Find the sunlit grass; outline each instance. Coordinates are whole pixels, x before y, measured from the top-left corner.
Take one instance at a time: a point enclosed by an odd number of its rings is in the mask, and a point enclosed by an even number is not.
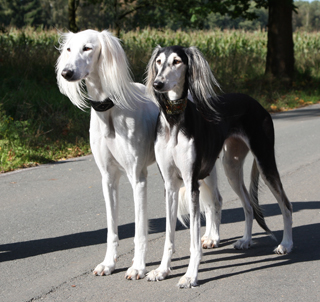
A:
[[[59,54],[57,49],[59,36],[56,30],[44,31],[27,28],[23,30],[10,29],[5,33],[0,33],[0,171],[4,172],[19,168],[36,165],[65,158],[84,155],[90,153],[88,138],[89,114],[74,107],[68,99],[60,93],[57,87],[54,67]],[[268,111],[283,111],[293,108],[303,106],[320,101],[320,33],[311,33],[299,32],[294,34],[296,75],[292,86],[286,86],[276,81],[264,78],[267,38],[267,32],[221,31],[195,31],[185,32],[179,31],[146,29],[124,33],[121,38],[136,81],[143,82],[145,77],[145,69],[154,47],[158,45],[165,46],[173,45],[196,46],[203,52],[209,63],[224,92],[240,92],[249,94],[258,100]]]

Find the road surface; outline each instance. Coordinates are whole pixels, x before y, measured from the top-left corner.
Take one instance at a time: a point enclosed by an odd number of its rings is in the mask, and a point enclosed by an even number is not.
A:
[[[233,243],[242,236],[244,229],[244,215],[240,202],[227,184],[219,159],[217,164],[219,169],[219,187],[224,200],[221,230],[221,247],[211,250],[204,250],[199,272],[199,287],[187,290],[176,288],[177,281],[186,271],[189,259],[189,230],[179,227],[176,236],[176,252],[173,257],[171,276],[162,282],[149,282],[145,279],[130,282],[123,277],[133,258],[134,213],[131,188],[125,176],[121,180],[119,232],[120,237],[119,256],[116,271],[110,276],[94,277],[92,271],[104,258],[106,243],[106,217],[100,175],[92,156],[17,171],[0,175],[0,302],[39,301],[192,301],[280,301],[320,301],[320,104],[293,111],[273,115],[276,132],[276,153],[278,166],[286,192],[293,205],[293,229],[294,249],[289,255],[281,256],[273,254],[273,248],[281,241],[283,226],[279,206],[264,184],[261,188],[260,200],[265,212],[267,224],[277,237],[278,243],[269,238],[254,222],[253,234],[254,246],[249,250],[233,250]],[[150,234],[148,238],[147,269],[152,270],[159,265],[163,251],[165,224],[165,208],[163,184],[156,165],[149,167],[148,188],[148,213],[150,220]],[[249,156],[246,167],[246,176],[253,160]]]

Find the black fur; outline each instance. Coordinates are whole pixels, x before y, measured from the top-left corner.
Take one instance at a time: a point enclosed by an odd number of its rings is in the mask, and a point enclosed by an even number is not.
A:
[[[154,92],[159,105],[167,120],[171,126],[179,123],[180,130],[188,137],[194,139],[197,156],[195,163],[193,179],[196,181],[199,179],[205,178],[212,169],[226,139],[233,135],[243,135],[248,139],[249,147],[257,159],[259,165],[268,181],[274,186],[279,185],[282,191],[280,177],[276,165],[274,150],[274,129],[272,120],[270,114],[255,100],[248,95],[236,93],[232,93],[210,98],[210,104],[213,110],[206,105],[203,101],[198,99],[193,88],[197,79],[191,76],[194,61],[193,54],[188,48],[184,48],[180,46],[169,46],[171,47],[159,48],[155,57],[160,55],[163,51],[167,58],[171,52],[177,53],[182,60],[188,67],[185,77],[185,82],[181,98],[187,96],[188,90],[191,92],[194,103],[189,100],[185,112],[180,115],[167,115],[165,108],[165,103],[168,98],[167,93]],[[290,202],[286,201],[285,204],[288,209],[292,211]],[[157,130],[159,134],[163,131],[159,122]]]
[[[274,251],[279,254],[290,252],[292,245],[292,207],[283,189],[275,161],[274,146],[275,141],[273,124],[270,114],[255,100],[247,95],[236,93],[216,96],[210,85],[216,83],[209,66],[200,53],[194,48],[184,48],[176,46],[167,48],[157,48],[154,52],[148,66],[148,78],[147,85],[150,92],[154,88],[153,92],[161,112],[159,116],[156,130],[157,134],[155,146],[156,158],[160,160],[159,168],[164,177],[167,190],[167,206],[169,227],[170,231],[174,227],[172,219],[173,202],[181,179],[189,191],[191,202],[190,206],[191,256],[193,260],[190,264],[187,272],[190,283],[189,285],[183,277],[179,287],[197,286],[197,273],[198,267],[194,270],[194,261],[200,261],[201,248],[199,240],[200,228],[199,195],[199,180],[206,178],[212,170],[224,144],[231,146],[231,150],[225,150],[227,172],[230,177],[236,179],[239,183],[230,183],[238,190],[245,190],[241,175],[233,173],[242,173],[241,166],[244,160],[247,148],[253,153],[255,159],[252,168],[249,202],[252,206],[255,217],[260,226],[270,233],[258,204],[258,189],[259,169],[276,198],[282,211],[284,223],[284,235],[281,243]],[[179,99],[186,98],[189,89],[192,96],[193,102],[189,100],[184,111],[171,114],[166,113],[167,93],[161,93],[161,88],[164,92],[167,79],[157,73],[155,60],[161,52],[165,52],[167,59],[172,52],[178,54],[184,64],[188,67],[186,73],[180,75],[185,77],[184,87],[176,87],[175,92],[180,88],[180,94],[175,96]],[[238,154],[242,160],[235,163]],[[171,236],[171,232],[167,230],[167,236]],[[185,137],[179,136],[179,133],[183,133]],[[165,154],[169,150],[168,159]],[[169,243],[174,244],[171,237]],[[232,164],[237,168],[233,171]],[[208,94],[213,96],[208,100]],[[176,67],[181,68],[180,62]],[[181,137],[182,144],[178,143]],[[167,62],[161,62],[164,66]],[[177,83],[181,83],[178,78]]]

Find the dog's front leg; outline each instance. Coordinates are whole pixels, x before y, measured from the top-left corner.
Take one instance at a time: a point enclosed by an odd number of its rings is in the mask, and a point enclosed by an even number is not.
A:
[[[199,193],[199,185],[193,185],[191,190],[187,188],[190,195],[189,199],[190,215],[190,260],[186,274],[179,280],[178,287],[183,288],[188,288],[197,286],[198,274],[198,270],[201,259],[202,253],[201,247],[200,228],[200,216]]]
[[[135,280],[140,279],[145,277],[146,272],[145,257],[146,257],[147,241],[148,226],[147,221],[147,171],[144,171],[137,180],[133,180],[131,181],[134,193],[135,213],[135,236],[134,240],[135,248],[133,261],[132,266],[128,269],[126,273],[125,278],[129,280]]]
[[[150,271],[147,275],[147,281],[160,281],[164,279],[168,276],[170,272],[170,268],[171,260],[172,256],[175,251],[174,244],[175,232],[177,217],[178,198],[180,185],[180,182],[171,180],[165,183],[166,193],[166,235],[165,242],[164,251],[161,263],[159,267],[155,270]]]
[[[102,175],[102,184],[106,207],[108,235],[107,236],[107,249],[104,261],[98,265],[96,267],[93,272],[94,275],[108,275],[112,273],[115,269],[116,262],[117,258],[117,248],[119,240],[118,235],[118,187],[120,175],[120,171],[114,171],[111,173],[107,173],[104,175]]]

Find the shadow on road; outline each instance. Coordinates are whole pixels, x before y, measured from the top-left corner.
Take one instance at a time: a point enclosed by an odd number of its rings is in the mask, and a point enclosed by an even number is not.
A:
[[[58,251],[66,250],[106,243],[107,229],[98,230],[67,235],[58,237],[35,240],[0,245],[0,262],[16,260]],[[295,227],[293,231],[294,241],[294,252],[286,256],[280,257],[281,262],[294,261],[307,261],[320,259],[319,245],[320,239],[320,223],[317,224]],[[222,223],[232,223],[244,220],[243,208],[230,209],[223,210],[222,217]],[[292,202],[294,211],[320,209],[320,201],[311,201],[307,202]],[[165,232],[165,218],[150,219],[150,234]],[[124,239],[134,237],[134,223],[119,226],[119,239]],[[277,204],[263,205],[265,216],[269,216],[280,215],[280,211]],[[242,257],[246,257],[257,256],[257,248],[246,252]],[[280,243],[282,235],[282,231],[278,231],[274,233]],[[229,242],[237,238],[232,238],[221,242],[221,247],[225,244],[232,244]],[[270,240],[269,247],[271,246],[273,241],[267,237],[263,237],[256,240]],[[177,230],[185,229],[181,224],[177,224]],[[235,251],[236,257],[241,257],[241,252]],[[271,254],[268,248],[265,254]],[[214,253],[219,253],[219,250],[214,250]],[[203,220],[201,225],[205,225]],[[272,266],[276,265],[273,261]]]
[[[320,232],[319,234],[320,223],[306,225],[293,228],[293,238],[294,244],[293,251],[287,255],[273,255],[271,247],[275,247],[275,244],[266,243],[266,237],[261,237],[253,240],[255,243],[254,248],[247,250],[239,250],[231,249],[227,252],[235,255],[224,257],[226,250],[215,250],[204,254],[206,264],[213,263],[213,266],[202,270],[200,265],[199,273],[207,271],[215,271],[214,276],[210,278],[200,280],[199,283],[201,284],[241,274],[282,266],[312,261],[320,261],[320,248],[319,244],[320,240]],[[237,269],[227,274],[219,274],[219,270],[236,267]],[[282,231],[278,231],[274,233],[279,241],[282,237]],[[237,263],[223,265],[224,261],[237,260]],[[208,256],[214,253],[215,258],[207,260]],[[217,257],[217,255],[221,255],[221,257]],[[258,256],[260,258],[256,260]]]

